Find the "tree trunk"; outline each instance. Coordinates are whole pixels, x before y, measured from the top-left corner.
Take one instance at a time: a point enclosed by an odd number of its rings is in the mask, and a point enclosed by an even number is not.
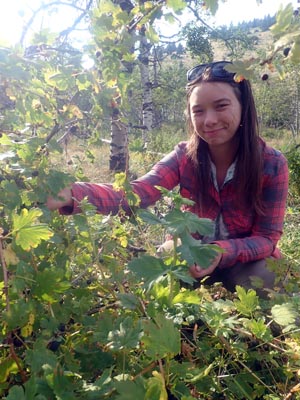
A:
[[[111,171],[120,172],[128,172],[128,163],[129,159],[128,148],[128,134],[126,125],[123,124],[120,119],[120,113],[118,108],[113,108],[113,111],[111,119],[111,137],[110,154],[109,167]]]
[[[152,83],[150,79],[149,66],[149,61],[150,51],[151,45],[147,41],[145,34],[145,26],[140,31],[140,45],[139,66],[141,75],[141,79],[143,94],[142,114],[143,122],[143,142],[145,147],[149,140],[148,136],[148,132],[152,130],[153,126],[153,112],[152,89]]]

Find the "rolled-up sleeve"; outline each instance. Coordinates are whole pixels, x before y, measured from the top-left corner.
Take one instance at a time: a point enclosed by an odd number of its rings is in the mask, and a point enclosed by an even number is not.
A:
[[[155,203],[161,197],[161,193],[157,186],[160,186],[170,190],[179,184],[180,178],[180,171],[182,160],[185,156],[185,143],[183,142],[176,146],[174,150],[155,165],[147,174],[131,183],[132,191],[137,194],[140,200],[140,207],[145,208]],[[72,196],[74,200],[73,208],[67,207],[59,209],[61,214],[73,214],[81,212],[80,202],[85,198],[96,207],[98,212],[102,214],[117,214],[121,209],[130,214],[131,209],[127,201],[124,191],[120,190],[115,190],[112,184],[100,184],[85,182],[77,182],[72,185]]]

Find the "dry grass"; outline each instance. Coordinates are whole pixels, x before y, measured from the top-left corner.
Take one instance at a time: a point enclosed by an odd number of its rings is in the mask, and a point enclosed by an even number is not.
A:
[[[89,146],[86,141],[78,139],[73,139],[69,145],[66,153],[64,150],[63,154],[53,156],[53,162],[57,169],[64,171],[77,176],[82,174],[85,180],[97,183],[106,182],[113,182],[115,173],[109,170],[109,165],[110,149],[109,144],[105,143],[100,145]],[[143,175],[148,172],[155,163],[160,160],[162,156],[158,154],[147,152],[130,152],[129,169],[130,178],[134,179]],[[94,156],[94,161],[88,155],[90,153]]]

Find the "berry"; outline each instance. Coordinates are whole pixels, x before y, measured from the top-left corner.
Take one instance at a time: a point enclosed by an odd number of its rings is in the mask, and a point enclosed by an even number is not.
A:
[[[264,81],[268,80],[269,76],[268,74],[263,74],[261,78],[263,81]]]
[[[290,47],[286,47],[283,51],[284,56],[287,57],[290,51]]]
[[[47,346],[48,349],[54,352],[54,351],[58,350],[59,346],[60,346],[61,342],[56,340],[53,340],[49,342]]]

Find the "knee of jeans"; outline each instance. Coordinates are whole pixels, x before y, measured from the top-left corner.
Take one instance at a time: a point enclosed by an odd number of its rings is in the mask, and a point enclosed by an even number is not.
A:
[[[228,274],[226,278],[226,286],[229,290],[234,291],[237,285],[241,286],[247,289],[254,288],[252,289],[267,288],[273,288],[275,280],[275,274],[267,268],[265,259],[253,262],[244,264],[240,263],[232,267],[232,271],[228,270]]]

